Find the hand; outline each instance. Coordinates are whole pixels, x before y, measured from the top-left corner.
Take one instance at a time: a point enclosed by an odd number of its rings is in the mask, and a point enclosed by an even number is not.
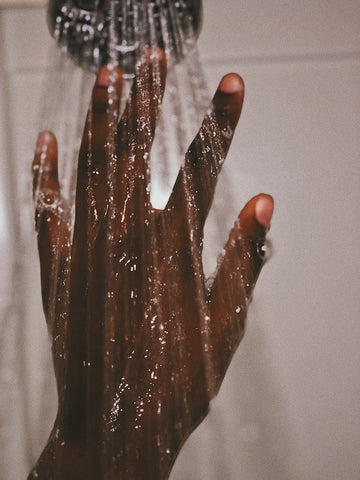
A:
[[[241,212],[229,236],[224,255],[211,288],[206,288],[201,259],[204,224],[212,202],[218,174],[226,155],[242,108],[244,89],[243,81],[237,74],[229,74],[222,79],[213,99],[211,112],[205,117],[202,127],[189,148],[166,208],[162,211],[152,208],[150,200],[148,162],[159,107],[165,86],[166,60],[162,51],[151,50],[139,68],[127,105],[119,123],[113,121],[117,119],[122,82],[120,70],[103,67],[97,77],[79,155],[74,232],[71,239],[67,210],[61,196],[57,172],[57,144],[53,133],[43,132],[39,136],[34,162],[34,189],[44,311],[51,336],[59,402],[57,419],[47,445],[29,479],[64,480],[80,479],[95,480],[163,480],[167,478],[181,445],[206,414],[210,400],[217,392],[236,347],[243,336],[247,305],[263,262],[259,249],[269,228],[274,202],[269,195],[261,194],[250,200]]]

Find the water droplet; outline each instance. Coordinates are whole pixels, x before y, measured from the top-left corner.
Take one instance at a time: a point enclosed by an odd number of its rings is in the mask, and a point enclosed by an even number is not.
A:
[[[228,125],[224,127],[223,128],[221,131],[222,136],[227,139],[230,140],[233,136],[234,132],[230,125]]]
[[[264,261],[268,260],[271,256],[272,254],[272,243],[267,239],[258,242],[256,246],[257,248],[257,252],[261,259]]]

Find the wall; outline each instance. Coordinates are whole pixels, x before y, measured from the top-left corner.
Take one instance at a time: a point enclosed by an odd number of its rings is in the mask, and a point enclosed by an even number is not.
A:
[[[246,82],[246,100],[237,134],[229,156],[223,181],[231,191],[233,202],[229,207],[229,218],[235,218],[243,203],[252,195],[262,191],[272,192],[277,203],[271,231],[273,254],[262,274],[249,313],[247,334],[236,355],[210,415],[187,442],[174,468],[171,479],[282,480],[358,480],[360,470],[360,385],[359,312],[360,258],[358,254],[360,191],[359,155],[360,151],[360,6],[357,0],[286,1],[282,0],[221,0],[206,0],[204,22],[199,47],[210,89],[214,90],[221,76],[228,71],[239,71]],[[29,167],[36,130],[36,119],[42,95],[42,74],[47,62],[48,36],[43,8],[15,9],[0,9],[1,71],[0,113],[1,193],[1,246],[3,267],[0,279],[2,297],[22,295],[11,274],[14,268],[21,268],[29,304],[34,306],[24,313],[9,304],[1,324],[2,348],[13,368],[2,365],[1,381],[12,391],[2,402],[0,439],[3,456],[0,466],[1,478],[23,478],[46,438],[52,411],[44,412],[38,394],[45,389],[39,382],[50,382],[49,395],[54,382],[47,373],[49,358],[42,354],[46,340],[39,302],[38,272],[34,242],[19,244],[19,238],[32,238],[32,216],[8,199],[16,197],[30,203]],[[19,252],[32,249],[33,259],[10,257],[15,242]],[[28,379],[23,386],[18,378]]]

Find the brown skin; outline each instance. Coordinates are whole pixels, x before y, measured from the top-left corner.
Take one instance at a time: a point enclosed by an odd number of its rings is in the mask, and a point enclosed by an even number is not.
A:
[[[111,147],[118,157],[112,171],[113,191],[106,181],[109,155],[109,95],[107,86],[112,82],[119,97],[122,83],[121,72],[116,70],[111,74],[106,66],[100,72],[92,94],[92,114],[88,116],[79,157],[74,234],[71,240],[57,175],[57,146],[55,136],[49,132],[40,133],[34,161],[34,189],[44,311],[53,341],[53,357],[59,397],[58,415],[47,445],[28,479],[51,480],[165,480],[184,441],[206,414],[211,399],[217,392],[233,354],[243,335],[246,313],[246,300],[250,297],[263,262],[258,250],[269,226],[273,208],[273,199],[262,193],[247,203],[230,233],[223,259],[211,288],[207,290],[201,263],[203,227],[212,202],[218,174],[231,142],[231,135],[220,135],[220,154],[207,153],[203,146],[210,145],[214,126],[207,116],[199,133],[190,146],[166,208],[162,211],[153,209],[149,198],[146,153],[150,152],[158,109],[165,85],[166,61],[162,51],[148,54],[139,70],[127,106],[118,126],[114,129]],[[213,99],[213,118],[217,120],[219,131],[235,129],[242,108],[244,89],[242,79],[235,73],[223,78]],[[142,130],[140,112],[145,101],[147,126]],[[189,216],[194,230],[189,232]]]

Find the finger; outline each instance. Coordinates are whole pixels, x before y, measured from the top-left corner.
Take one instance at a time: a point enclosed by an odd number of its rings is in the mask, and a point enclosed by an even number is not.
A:
[[[57,160],[57,142],[55,137],[51,132],[45,131],[39,134],[38,136],[34,158],[32,166],[33,174],[33,197],[35,201],[38,195],[45,190],[54,193],[59,193],[58,169]]]
[[[107,189],[107,171],[115,146],[122,86],[122,73],[120,69],[110,66],[103,66],[98,74],[92,93],[91,103],[87,117],[82,140],[79,156],[76,198],[76,205],[75,236],[82,232],[87,232],[86,225],[89,220],[95,222],[104,215],[106,199],[108,198]]]
[[[144,148],[148,151],[151,147],[157,118],[164,92],[165,86],[167,65],[165,52],[159,48],[154,47],[149,49],[139,63],[128,102],[121,120],[119,126],[120,139],[119,144],[119,150],[127,152],[132,145],[129,139],[135,141],[138,147]]]
[[[214,361],[217,368],[219,379],[223,378],[227,367],[236,348],[244,333],[247,305],[264,261],[262,249],[266,233],[269,228],[274,206],[273,198],[269,195],[260,194],[250,200],[241,212],[229,236],[224,255],[209,295],[210,303],[211,332],[214,348]]]
[[[212,110],[205,118],[201,127],[186,155],[185,166],[180,172],[169,200],[167,208],[174,209],[180,222],[186,221],[184,205],[190,203],[194,215],[200,230],[202,230],[212,202],[219,172],[231,144],[234,132],[240,116],[244,97],[244,83],[239,75],[232,73],[223,77],[212,101]]]
[[[44,308],[48,321],[50,309],[58,290],[54,287],[59,276],[59,271],[62,267],[62,263],[69,247],[69,235],[64,212],[63,204],[60,193],[60,189],[58,177],[57,158],[57,144],[55,136],[50,132],[43,132],[39,134],[33,164],[33,193],[35,204],[35,210],[36,227],[38,234],[38,247],[40,260],[42,295]]]
[[[259,194],[251,199],[242,210],[239,217],[240,224],[243,235],[249,240],[256,241],[264,237],[266,232],[270,227],[271,218],[273,213],[274,205],[273,199],[270,195],[264,194]]]
[[[148,167],[150,150],[152,145],[156,123],[165,88],[167,64],[165,52],[158,48],[149,48],[138,67],[126,108],[119,124],[118,133],[119,142],[118,149],[118,155],[122,160],[118,175],[119,189],[123,199],[136,196],[138,202],[145,193],[148,179],[146,172]],[[140,188],[144,191],[135,196],[134,188]]]

